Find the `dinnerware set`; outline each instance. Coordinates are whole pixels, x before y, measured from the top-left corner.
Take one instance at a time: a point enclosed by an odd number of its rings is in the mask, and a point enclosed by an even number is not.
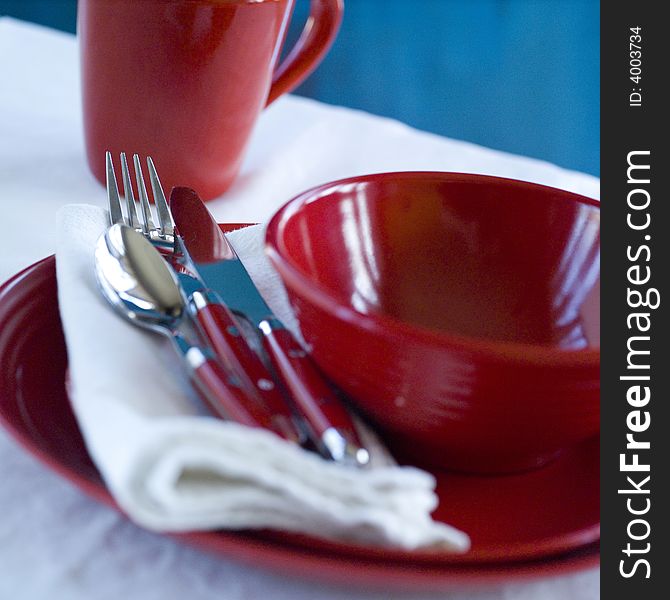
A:
[[[551,577],[594,566],[599,562],[599,447],[597,438],[567,450],[544,467],[513,475],[477,476],[427,467],[436,479],[436,491],[440,502],[432,517],[452,524],[470,535],[473,547],[462,555],[430,548],[409,551],[363,545],[330,542],[316,537],[276,532],[193,531],[178,535],[178,539],[224,559],[239,560],[301,578],[308,574],[313,578],[346,584],[410,590],[437,589],[527,580],[538,577]],[[118,509],[118,505],[98,471],[86,447],[71,407],[70,390],[66,389],[68,357],[59,313],[55,259],[52,255],[23,270],[0,287],[0,354],[3,358],[0,374],[0,421],[26,451],[95,500]],[[226,232],[238,226],[223,225]],[[145,382],[149,394],[152,382]]]
[[[462,555],[428,548],[408,551],[333,542],[309,536],[194,531],[180,538],[209,551],[300,574],[309,568],[333,581],[403,585],[414,590],[554,575],[597,564],[599,549],[598,439],[592,434],[597,412],[596,385],[590,376],[597,367],[599,316],[597,297],[599,215],[597,202],[551,188],[485,176],[437,173],[390,173],[330,183],[305,192],[283,207],[270,222],[266,235],[267,251],[285,286],[316,364],[369,420],[401,461],[422,466],[434,476],[439,504],[432,517],[469,533],[473,547]],[[0,353],[9,358],[0,377],[0,418],[26,448],[93,497],[116,505],[85,450],[64,386],[67,363],[55,296],[54,262],[52,257],[27,269],[0,288]],[[191,189],[173,192],[168,231],[173,218],[172,241],[161,240],[160,225],[143,228],[141,203],[137,221],[128,220],[132,210],[111,210],[120,220],[102,237],[110,255],[140,245],[142,257],[119,270],[142,280],[142,311],[151,291],[174,318],[186,313],[189,330],[207,358],[219,356],[184,294],[175,294],[175,286],[197,288],[191,279],[200,275],[208,287],[222,284],[230,307],[244,306],[245,297],[236,299],[228,272],[217,284],[217,262],[233,255],[219,235],[231,226],[212,226],[211,217]],[[472,325],[472,310],[485,322],[496,286],[486,289],[482,282],[510,275],[509,261],[524,255],[527,235],[537,256],[516,263],[515,285],[532,306],[514,305],[544,327],[525,340],[499,338],[530,335],[501,327],[489,339],[464,328]],[[455,287],[473,285],[483,299],[457,305],[460,317],[445,323],[438,295],[431,291],[431,276],[438,287],[446,277]],[[514,464],[500,442],[512,428],[541,445],[521,446],[523,460],[541,457],[542,465]],[[559,391],[540,390],[541,378],[533,383],[538,394],[525,400],[514,392],[534,367]],[[549,457],[542,454],[555,429],[563,431],[560,451]],[[469,356],[473,364],[459,371],[449,354]],[[233,313],[241,329],[255,330],[254,309],[248,321]],[[411,290],[427,294],[431,303],[411,305]],[[149,177],[158,183],[153,197],[160,212],[160,184],[149,162]],[[449,384],[449,379],[470,372],[471,385]],[[121,159],[123,184],[130,190],[130,171]],[[230,387],[236,380],[227,370],[221,379]],[[468,263],[468,274],[447,271]],[[131,284],[125,288],[126,302],[137,289]],[[154,281],[160,272],[168,294]],[[255,353],[264,345],[259,332],[257,345],[251,344]],[[504,442],[518,450],[511,435]]]
[[[420,466],[433,476],[439,504],[432,517],[460,528],[470,536],[473,546],[462,555],[431,548],[408,551],[345,543],[294,534],[192,531],[182,537],[202,548],[301,573],[313,567],[333,580],[405,584],[419,588],[555,574],[597,563],[599,548],[598,443],[600,382],[599,317],[600,210],[595,200],[545,186],[484,175],[426,172],[382,173],[328,182],[297,195],[272,216],[265,234],[265,251],[285,288],[304,343],[273,313],[229,241],[230,226],[216,222],[203,202],[221,195],[236,177],[255,121],[263,108],[299,84],[320,61],[334,39],[342,14],[342,0],[312,0],[309,22],[295,48],[279,61],[294,0],[158,2],[79,0],[79,17],[86,150],[92,173],[106,185],[110,224],[98,240],[92,262],[101,298],[128,323],[170,339],[176,359],[209,415],[275,434],[344,467],[372,473],[369,450],[360,439],[360,421],[373,428],[400,463]],[[22,272],[0,288],[0,351],[9,366],[0,372],[0,419],[29,450],[97,499],[116,505],[85,449],[65,391],[67,357],[57,309],[54,261],[52,256]],[[114,167],[116,155],[121,160],[121,194]],[[124,148],[137,152],[129,166]],[[140,155],[145,156],[150,195]]]
[[[106,155],[108,200],[111,226],[99,239],[95,254],[96,277],[103,295],[120,314],[132,323],[167,334],[172,340],[184,367],[208,406],[218,415],[249,426],[266,428],[293,442],[304,443],[305,432],[316,449],[327,458],[356,466],[366,466],[370,455],[361,445],[352,418],[315,367],[307,354],[265,303],[236,254],[196,193],[188,188],[175,188],[170,197],[180,224],[177,230],[151,156],[146,158],[159,225],[154,224],[139,156],[133,157],[140,207],[138,218],[126,154],[120,154],[126,211],[124,216],[111,154]],[[237,298],[234,313],[219,294],[230,297]],[[196,253],[196,262],[192,259],[188,247]],[[192,233],[182,237],[181,230]]]

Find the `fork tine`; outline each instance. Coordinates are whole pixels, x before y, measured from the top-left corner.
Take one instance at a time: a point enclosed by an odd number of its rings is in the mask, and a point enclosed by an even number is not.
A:
[[[111,152],[107,151],[106,154],[106,186],[107,190],[109,211],[111,224],[124,224],[124,220],[121,205],[117,183],[113,165]]]
[[[144,234],[147,235],[156,230],[156,228],[153,222],[145,184],[140,161],[138,154],[134,154],[133,159],[140,203],[140,213],[142,220],[142,226]]]
[[[141,228],[140,222],[138,218],[135,203],[130,174],[125,152],[120,153],[123,183],[124,189],[124,194],[126,202],[129,225],[134,228],[137,229]]]
[[[147,161],[154,200],[157,210],[158,218],[160,226],[159,231],[161,235],[166,237],[174,235],[174,222],[169,208],[153,161],[151,157],[147,157]]]

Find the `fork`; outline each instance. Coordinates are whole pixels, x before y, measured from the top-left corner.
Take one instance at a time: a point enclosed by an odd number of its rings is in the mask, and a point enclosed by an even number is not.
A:
[[[175,225],[153,161],[151,157],[147,157],[147,161],[154,202],[156,206],[159,224],[158,228],[154,223],[139,156],[135,154],[133,159],[140,205],[141,221],[138,217],[131,179],[125,152],[120,152],[124,193],[126,208],[126,216],[124,217],[113,164],[112,154],[108,151],[106,155],[106,183],[110,216],[112,224],[120,223],[128,225],[144,235],[150,241],[161,250],[173,254],[175,250]]]
[[[130,171],[125,152],[120,153],[122,176],[126,210],[124,214],[114,169],[112,154],[108,150],[106,158],[107,192],[111,224],[125,224],[145,236],[176,272],[188,306],[190,318],[199,336],[207,340],[209,348],[229,374],[228,385],[233,387],[239,401],[257,415],[260,424],[287,439],[300,443],[304,440],[303,428],[296,425],[296,418],[274,381],[272,375],[241,333],[245,328],[214,292],[208,290],[200,279],[177,232],[155,165],[151,157],[147,157],[147,165],[159,225],[154,222],[139,155],[133,154],[133,163],[139,199],[139,218],[132,186]],[[206,315],[216,313],[218,327],[215,331]],[[205,398],[211,406],[215,399]]]

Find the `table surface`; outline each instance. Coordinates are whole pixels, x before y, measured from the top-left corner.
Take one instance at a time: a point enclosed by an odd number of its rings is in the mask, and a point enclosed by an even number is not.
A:
[[[410,595],[322,585],[213,557],[138,528],[112,510],[96,504],[22,451],[4,431],[0,433],[0,598],[93,600],[124,597],[167,600],[186,598],[190,600],[283,599],[420,599],[486,600],[496,598],[512,600],[593,600],[599,597],[599,574],[597,568],[569,576],[479,590]],[[397,122],[360,112],[288,96],[281,99],[263,113],[254,132],[239,179],[226,194],[209,205],[220,222],[265,222],[280,205],[302,190],[325,181],[365,173],[399,170],[434,170],[484,173],[538,182],[599,198],[599,181],[594,177],[558,168],[554,165],[416,131]],[[0,210],[3,217],[3,251],[0,257],[0,282],[5,280],[21,268],[54,252],[54,216],[59,207],[70,202],[105,205],[105,191],[89,172],[85,162],[80,111],[77,44],[75,37],[2,17],[0,26]]]

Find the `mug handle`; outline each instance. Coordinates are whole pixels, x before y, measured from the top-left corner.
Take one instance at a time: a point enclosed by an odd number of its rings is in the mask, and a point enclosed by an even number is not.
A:
[[[317,66],[333,43],[341,22],[344,8],[342,0],[311,0],[310,13],[299,39],[292,49],[275,71],[267,101],[266,106],[270,104],[280,96],[290,91],[299,85]]]

